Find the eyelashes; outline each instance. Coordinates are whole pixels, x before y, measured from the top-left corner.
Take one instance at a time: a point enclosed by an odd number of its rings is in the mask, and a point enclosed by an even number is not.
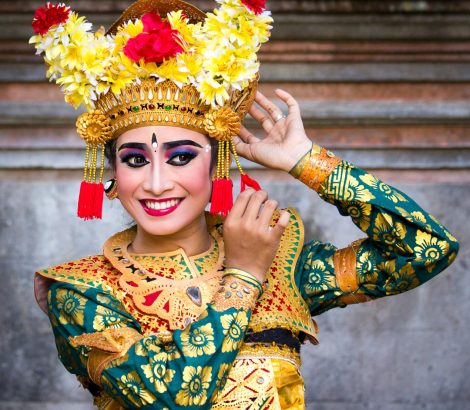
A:
[[[167,163],[176,166],[183,166],[187,164],[193,160],[198,154],[195,152],[189,149],[184,150],[178,149],[180,150],[174,150],[167,154],[167,159],[168,157]]]
[[[146,155],[141,152],[135,151],[126,151],[120,156],[120,160],[123,164],[124,163],[133,168],[138,168],[147,165],[149,162],[146,156]]]
[[[183,166],[187,164],[197,157],[198,153],[192,150],[188,149],[175,149],[167,152],[165,156],[167,160],[166,163],[175,166]],[[150,163],[150,162],[146,154],[141,151],[134,151],[130,150],[128,151],[124,151],[120,156],[120,162],[126,164],[130,167],[135,168],[139,168],[144,166]]]

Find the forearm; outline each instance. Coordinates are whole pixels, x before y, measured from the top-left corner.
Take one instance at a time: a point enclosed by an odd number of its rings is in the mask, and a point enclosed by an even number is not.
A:
[[[91,328],[86,324],[92,320],[85,320],[83,326],[76,324],[56,327],[55,331],[58,347],[64,350],[60,355],[67,368],[77,374],[88,375],[95,383],[100,385],[114,398],[118,400],[126,407],[161,408],[165,406],[173,408],[179,405],[190,405],[206,409],[209,405],[211,396],[219,388],[236,356],[247,329],[252,307],[257,299],[258,291],[244,282],[227,278],[225,284],[199,320],[183,330],[176,330],[168,340],[162,340],[156,336],[142,337],[136,328],[110,329],[100,332],[90,332]],[[196,383],[200,387],[198,391],[190,391],[188,385]],[[93,307],[88,298],[86,310],[90,312]],[[234,296],[227,297],[229,290],[234,291]],[[52,300],[62,297],[53,293]],[[88,297],[86,293],[81,297]]]
[[[458,250],[458,242],[443,226],[410,198],[398,190],[384,183],[365,171],[335,157],[331,153],[322,168],[332,169],[329,174],[318,172],[319,155],[313,151],[313,158],[306,162],[304,157],[304,169],[296,174],[302,181],[316,190],[322,199],[335,206],[342,215],[349,216],[352,220],[368,237],[342,250],[332,249],[327,251],[316,245],[305,251],[310,253],[310,262],[304,254],[305,263],[312,265],[312,260],[317,260],[323,252],[329,260],[325,272],[329,286],[323,287],[321,294],[326,299],[325,303],[331,307],[360,302],[370,299],[402,292],[413,288],[427,281],[445,268],[454,260]],[[308,175],[321,175],[321,181],[313,186]],[[326,306],[317,307],[322,311]],[[306,280],[305,271],[302,276]]]

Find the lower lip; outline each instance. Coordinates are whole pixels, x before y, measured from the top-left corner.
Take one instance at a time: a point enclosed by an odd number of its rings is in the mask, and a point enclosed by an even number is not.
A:
[[[161,217],[170,214],[176,210],[182,202],[181,200],[178,204],[169,208],[158,210],[150,208],[147,207],[144,202],[141,202],[141,204],[146,213],[152,216],[157,217]]]

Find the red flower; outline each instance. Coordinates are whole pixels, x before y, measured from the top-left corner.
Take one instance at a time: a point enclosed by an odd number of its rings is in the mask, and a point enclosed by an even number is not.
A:
[[[142,33],[133,38],[129,39],[123,50],[125,55],[132,60],[137,62],[142,59],[146,62],[162,63],[165,59],[170,58],[183,51],[183,49],[178,41],[178,31],[172,29],[168,21],[162,21],[161,17],[154,13],[147,13],[142,18],[144,28]]]
[[[266,0],[241,0],[242,2],[245,6],[256,14],[261,14],[266,8]]]
[[[70,8],[65,6],[64,4],[54,5],[53,6],[49,1],[45,6],[38,9],[35,13],[32,24],[35,33],[42,35],[46,34],[52,26],[61,24],[67,22],[70,12]]]

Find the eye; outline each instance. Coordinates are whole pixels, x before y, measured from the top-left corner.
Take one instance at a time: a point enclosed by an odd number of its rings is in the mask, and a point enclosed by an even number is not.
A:
[[[137,168],[147,165],[149,162],[145,157],[144,155],[140,154],[131,153],[126,155],[125,155],[121,158],[121,162],[126,164],[130,167]]]
[[[187,164],[193,160],[193,159],[198,155],[192,152],[177,152],[179,153],[174,153],[169,159],[166,163],[176,166],[183,166]]]

